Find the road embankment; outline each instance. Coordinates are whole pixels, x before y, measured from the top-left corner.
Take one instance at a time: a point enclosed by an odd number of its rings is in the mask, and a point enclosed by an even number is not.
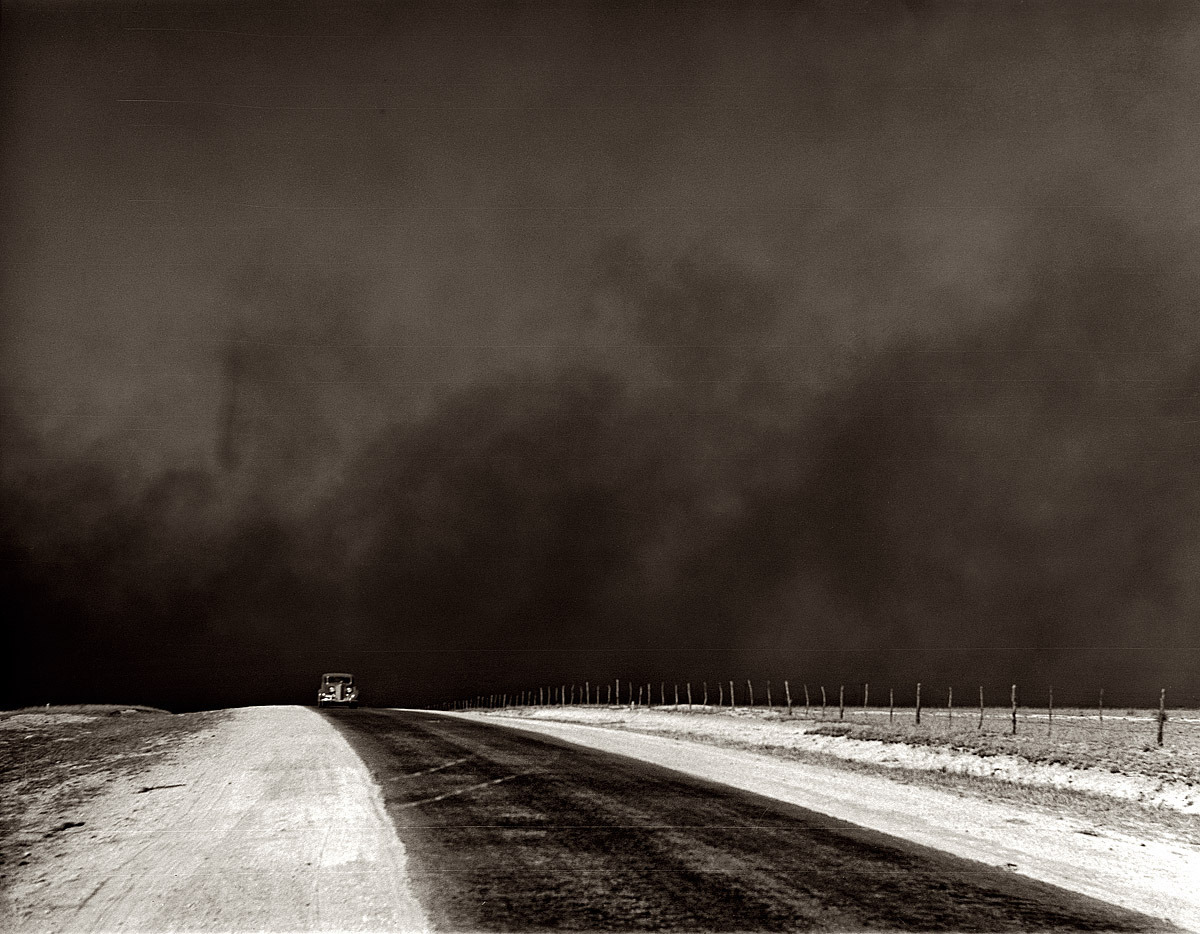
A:
[[[4,929],[21,932],[132,931],[428,931],[428,922],[408,887],[405,854],[367,770],[339,733],[315,712],[299,707],[263,707],[231,710],[204,731],[180,740],[165,757],[143,770],[118,773],[100,793],[65,805],[57,833],[30,847],[23,864],[10,876]]]

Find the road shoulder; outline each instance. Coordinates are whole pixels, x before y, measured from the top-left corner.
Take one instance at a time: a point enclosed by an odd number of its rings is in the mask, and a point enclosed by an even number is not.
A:
[[[429,930],[426,918],[408,888],[404,852],[366,768],[338,732],[314,711],[299,707],[260,707],[233,710],[209,732],[184,740],[169,758],[136,775],[118,776],[102,794],[78,806],[80,832],[63,840],[43,877],[16,882],[11,893],[15,931],[406,931]]]

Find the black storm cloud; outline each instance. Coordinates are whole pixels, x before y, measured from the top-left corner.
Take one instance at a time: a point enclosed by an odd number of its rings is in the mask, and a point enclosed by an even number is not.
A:
[[[4,3],[3,309],[1,584],[15,679],[6,679],[5,704],[133,700],[180,708],[310,700],[321,670],[354,670],[370,703],[417,705],[565,681],[762,679],[885,684],[1021,685],[1084,704],[1103,686],[1114,703],[1200,703],[1200,337],[1194,97],[1200,18],[1187,4],[782,4],[661,8],[530,4],[452,11],[444,5],[209,6]]]

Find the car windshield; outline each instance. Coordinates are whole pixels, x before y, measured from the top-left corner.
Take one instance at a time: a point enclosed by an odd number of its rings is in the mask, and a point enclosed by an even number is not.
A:
[[[325,682],[330,684],[337,683],[346,683],[348,684],[353,682],[353,677],[350,675],[325,675]]]

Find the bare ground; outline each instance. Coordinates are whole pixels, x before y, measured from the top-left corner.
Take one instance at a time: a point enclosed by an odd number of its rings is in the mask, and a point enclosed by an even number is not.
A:
[[[0,909],[12,908],[10,892],[17,877],[35,882],[54,873],[57,861],[79,840],[86,840],[98,831],[84,817],[88,804],[119,782],[135,781],[137,776],[174,755],[187,740],[210,735],[226,715],[221,711],[176,715],[148,706],[76,705],[63,707],[35,708],[0,713],[0,892]]]
[[[0,719],[0,734],[9,740],[4,779],[5,818],[14,832],[5,837],[12,865],[5,868],[5,902],[0,908],[0,930],[19,932],[130,931],[298,931],[425,930],[427,922],[408,891],[404,853],[367,771],[339,734],[314,712],[295,706],[175,716],[152,711],[117,715],[88,709],[19,712]]]

